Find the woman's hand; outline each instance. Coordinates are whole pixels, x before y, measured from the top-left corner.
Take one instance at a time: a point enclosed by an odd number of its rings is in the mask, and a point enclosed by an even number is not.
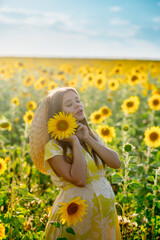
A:
[[[87,126],[86,126],[83,124],[78,122],[77,125],[78,123],[78,127],[75,134],[77,136],[79,140],[81,140],[85,142],[89,137],[90,136],[88,130]]]
[[[72,144],[74,141],[78,140],[78,138],[74,133],[73,135],[67,138],[64,138],[60,140],[63,141],[68,142]]]

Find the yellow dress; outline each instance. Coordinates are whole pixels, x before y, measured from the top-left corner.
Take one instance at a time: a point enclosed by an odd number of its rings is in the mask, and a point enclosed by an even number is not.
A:
[[[88,206],[87,209],[87,213],[83,217],[83,222],[78,222],[75,227],[71,225],[77,235],[73,235],[65,231],[64,237],[65,237],[69,240],[121,240],[120,231],[116,212],[115,203],[115,198],[114,193],[110,184],[105,176],[105,171],[102,163],[100,159],[98,159],[99,163],[99,169],[96,165],[93,159],[89,153],[82,147],[82,150],[84,154],[87,166],[87,183],[85,187],[79,187],[67,181],[63,178],[56,175],[54,171],[47,160],[56,155],[63,155],[63,151],[61,147],[55,140],[51,139],[45,146],[45,160],[44,165],[45,169],[51,176],[53,183],[61,189],[54,203],[51,211],[49,215],[49,219],[45,230],[46,240],[56,240],[59,236],[60,233],[58,228],[50,224],[50,221],[60,221],[60,217],[58,213],[57,215],[58,208],[61,202],[69,202],[76,197],[80,197],[80,199],[85,199]],[[68,147],[67,155],[71,157],[71,151]],[[98,135],[98,139],[103,145],[103,142]],[[91,151],[90,145],[87,145],[89,150]]]

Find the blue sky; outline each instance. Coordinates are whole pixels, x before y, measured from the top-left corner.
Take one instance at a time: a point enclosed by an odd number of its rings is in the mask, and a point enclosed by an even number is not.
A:
[[[118,58],[141,59],[156,59],[160,60],[160,0],[71,0],[0,0],[0,56],[13,56],[58,57],[102,58]]]

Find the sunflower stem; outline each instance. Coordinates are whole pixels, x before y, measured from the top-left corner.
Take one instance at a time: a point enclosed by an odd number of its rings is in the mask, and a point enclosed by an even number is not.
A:
[[[152,111],[151,116],[150,120],[151,118],[151,126],[155,125],[154,124],[154,115],[155,111],[153,109]]]
[[[28,136],[28,125],[29,124],[25,123],[24,136],[24,138],[22,150],[22,155],[23,159],[25,155],[25,150],[26,140]]]
[[[152,219],[155,218],[155,222],[152,221],[152,240],[154,239],[154,233],[156,222],[155,207],[155,201],[156,197],[157,193],[157,188],[156,190],[157,182],[158,174],[160,170],[160,166],[155,172],[154,186],[153,193],[153,194],[155,197],[153,200],[152,211]]]
[[[124,145],[126,141],[126,131],[123,130],[122,133],[122,141],[123,141],[122,145],[124,146]],[[125,126],[126,122],[126,114],[124,112],[123,117],[123,126]]]
[[[126,156],[125,163],[125,167],[124,171],[125,171],[124,175],[124,179],[123,190],[124,196],[126,196],[127,184],[128,170],[129,158],[129,154],[127,151]],[[123,211],[125,215],[125,209],[126,211],[125,207],[126,209],[126,205],[124,202],[123,207]]]
[[[14,190],[13,192],[14,184],[14,180],[12,177],[11,190],[11,204],[10,209],[7,210],[11,212],[10,213],[12,216],[13,209],[14,195]],[[9,240],[13,239],[12,238],[12,227],[10,223],[9,236]]]
[[[146,171],[146,175],[148,173],[149,165],[149,159],[151,151],[151,146],[148,146],[147,153],[147,161],[145,169]]]
[[[63,224],[61,224],[60,227],[60,236],[62,239],[63,235]]]

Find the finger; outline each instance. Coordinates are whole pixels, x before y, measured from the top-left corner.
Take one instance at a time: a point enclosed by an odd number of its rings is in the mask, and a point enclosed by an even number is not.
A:
[[[83,129],[83,126],[78,126],[77,130],[79,130]]]

